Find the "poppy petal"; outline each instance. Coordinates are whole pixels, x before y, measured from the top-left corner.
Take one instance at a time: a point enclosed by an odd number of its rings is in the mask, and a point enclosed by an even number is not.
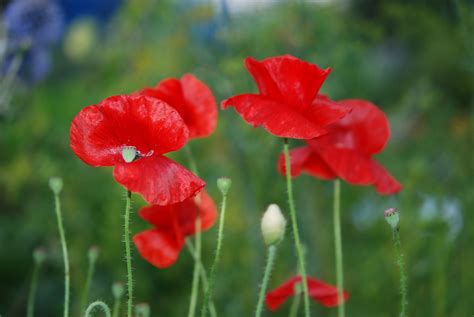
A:
[[[205,137],[211,134],[215,129],[217,122],[217,107],[215,99],[210,89],[201,81],[191,74],[184,74],[180,80],[173,78],[166,79],[162,81],[154,88],[146,88],[139,92],[140,94],[160,99],[162,100],[178,111],[189,129],[189,138]]]
[[[265,298],[265,302],[268,309],[272,311],[276,311],[288,298],[295,295],[295,285],[301,281],[301,276],[294,276],[282,284],[278,287],[267,293]]]
[[[302,171],[312,176],[326,180],[335,179],[337,176],[319,155],[315,152],[308,146],[291,149],[290,152],[291,173],[293,177],[298,176]],[[285,155],[281,154],[278,161],[278,169],[280,174],[284,176],[286,172],[284,156]]]
[[[173,229],[175,218],[178,220],[181,231],[186,237],[195,233],[195,225],[196,213],[198,206],[198,201],[200,201],[201,229],[203,231],[208,230],[215,223],[217,216],[217,209],[215,204],[211,197],[203,190],[194,197],[189,198],[179,203],[163,206],[154,205],[141,208],[138,214],[146,221],[154,225],[156,229],[163,231],[168,231]]]
[[[95,105],[83,108],[73,120],[70,132],[70,140],[71,148],[78,157],[86,163],[93,166],[112,166],[123,161],[121,153],[124,146],[133,146],[143,155],[150,153],[161,154],[177,150],[187,142],[189,132],[179,114],[172,108],[160,100],[143,96],[129,96],[124,95],[110,97]]]
[[[226,108],[230,106],[234,106],[236,110],[246,122],[255,127],[261,126],[273,135],[286,138],[305,139],[310,139],[325,134],[326,130],[312,122],[308,120],[305,116],[291,108],[266,97],[261,95],[249,94],[244,94],[232,97],[222,102],[222,107]]]
[[[120,163],[115,166],[114,171],[114,177],[116,181],[131,191],[140,193],[148,203],[156,205],[164,205],[175,204],[193,196],[202,189],[205,185],[204,181],[177,163],[166,157],[157,155],[150,156],[139,159],[131,163]]]
[[[154,229],[141,232],[135,235],[133,239],[138,251],[142,257],[153,265],[159,268],[166,268],[175,263],[184,244],[184,240],[178,239],[172,234]]]
[[[306,110],[305,115],[309,120],[318,125],[325,126],[329,125],[339,120],[344,117],[352,111],[350,105],[340,104],[331,100],[325,96],[319,95],[314,100],[311,106]]]
[[[303,111],[307,109],[316,96],[321,86],[330,72],[330,68],[326,69],[321,69],[317,66],[299,59],[290,55],[279,56],[267,58],[261,61],[256,60],[251,57],[246,58],[245,65],[255,80],[262,94],[271,97],[276,100],[283,100],[297,111]]]
[[[308,287],[309,295],[314,301],[319,303],[324,306],[329,307],[339,306],[338,289],[335,287],[313,278],[309,277],[307,279],[308,283]],[[343,301],[347,300],[349,296],[345,290],[343,293]]]
[[[395,194],[401,191],[402,187],[401,185],[384,167],[374,160],[373,161],[373,165],[375,176],[375,186],[376,190],[379,194],[384,195]]]

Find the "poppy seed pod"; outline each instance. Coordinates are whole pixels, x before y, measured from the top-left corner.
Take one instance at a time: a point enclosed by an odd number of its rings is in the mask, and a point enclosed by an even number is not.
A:
[[[217,185],[222,194],[227,194],[227,193],[231,186],[232,182],[230,178],[224,177],[220,177],[217,181]]]
[[[140,303],[135,306],[136,317],[149,317],[150,315],[150,308],[148,303]]]
[[[395,208],[388,208],[384,213],[385,218],[387,222],[394,230],[398,229],[399,222],[400,218],[399,215],[399,211]]]
[[[95,263],[99,255],[100,251],[99,247],[97,246],[92,246],[89,248],[88,255],[89,260],[91,263]]]
[[[112,292],[116,300],[120,300],[122,297],[124,293],[124,287],[123,283],[119,282],[114,282],[112,286]]]
[[[37,247],[33,252],[33,258],[36,264],[41,264],[46,260],[47,256],[46,249],[43,247]]]
[[[274,204],[269,205],[262,218],[261,225],[261,229],[264,240],[267,246],[274,245],[278,243],[283,239],[286,225],[286,221],[278,205]]]
[[[61,178],[59,177],[51,177],[49,180],[49,186],[55,195],[59,195],[63,187],[63,182]]]

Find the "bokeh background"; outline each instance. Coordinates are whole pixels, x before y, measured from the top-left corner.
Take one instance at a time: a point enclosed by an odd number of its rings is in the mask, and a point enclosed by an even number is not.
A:
[[[395,262],[390,230],[383,218],[384,209],[397,206],[401,211],[401,236],[409,277],[409,316],[460,317],[473,315],[474,265],[474,188],[473,184],[474,106],[474,3],[459,1],[394,0],[298,1],[191,0],[89,1],[60,0],[52,12],[49,1],[41,0],[44,10],[37,23],[50,23],[51,32],[25,50],[24,59],[13,81],[7,75],[15,57],[7,51],[13,40],[1,27],[2,87],[0,118],[0,313],[3,317],[24,316],[32,265],[32,249],[45,245],[49,257],[41,276],[36,316],[60,316],[63,294],[62,261],[51,193],[47,184],[51,175],[64,178],[62,198],[64,218],[72,266],[73,313],[77,313],[78,298],[86,273],[88,247],[98,245],[101,250],[91,296],[112,303],[111,283],[125,280],[122,237],[123,189],[113,181],[110,168],[91,168],[75,157],[69,147],[69,125],[80,109],[112,95],[132,92],[171,76],[176,78],[190,71],[210,86],[218,101],[237,93],[257,90],[242,62],[248,55],[258,59],[288,53],[333,70],[322,90],[334,99],[361,98],[372,100],[389,115],[392,133],[389,144],[378,158],[404,186],[402,193],[393,197],[379,197],[372,188],[342,185],[342,222],[346,289],[351,293],[347,306],[348,316],[381,317],[398,315],[398,272]],[[276,173],[276,160],[282,148],[282,141],[245,124],[233,110],[219,111],[218,128],[211,137],[190,142],[201,176],[208,182],[208,190],[217,202],[221,199],[214,181],[221,175],[233,178],[225,229],[224,247],[214,298],[221,316],[252,316],[263,268],[265,251],[259,229],[261,214],[269,203],[277,203],[287,212],[284,179]],[[335,274],[332,223],[332,184],[301,175],[294,183],[310,275],[335,284]],[[142,260],[134,249],[136,301],[150,303],[153,316],[184,316],[188,310],[193,261],[185,250],[173,267],[161,271]],[[295,273],[296,262],[291,232],[281,245],[270,287],[275,287]],[[204,264],[209,267],[215,242],[216,228],[204,234]],[[312,305],[314,316],[335,316],[335,310]],[[136,233],[148,226],[134,213],[131,230]],[[7,8],[15,1],[1,0],[2,20],[6,19]],[[188,166],[184,154],[177,151],[171,157]],[[288,305],[268,316],[288,316]],[[135,194],[135,211],[145,203]],[[15,23],[25,23],[18,16]]]

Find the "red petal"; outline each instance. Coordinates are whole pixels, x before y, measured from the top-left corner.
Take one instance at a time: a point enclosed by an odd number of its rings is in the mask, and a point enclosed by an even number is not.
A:
[[[315,302],[319,302],[322,305],[328,307],[338,306],[340,304],[338,298],[338,289],[331,285],[322,282],[313,278],[309,277],[307,278],[308,284],[309,295]],[[346,301],[349,295],[345,290],[343,293],[343,300]]]
[[[217,217],[217,209],[215,204],[211,197],[204,191],[202,191],[195,197],[189,198],[180,203],[164,206],[155,205],[142,208],[139,213],[142,218],[155,226],[155,228],[161,231],[167,231],[174,230],[176,221],[178,222],[182,235],[187,236],[194,234],[195,230],[195,222],[198,205],[198,201],[200,200],[201,229],[203,231],[207,230],[214,224]]]
[[[175,263],[184,244],[184,239],[176,239],[173,234],[156,230],[147,230],[137,234],[132,238],[141,256],[153,265],[159,268],[165,268]]]
[[[305,146],[290,150],[290,154],[291,172],[292,176],[298,176],[302,172],[304,172],[315,177],[327,180],[333,179],[337,177],[337,176],[318,154],[317,152],[313,151],[311,147]],[[286,175],[284,155],[280,154],[278,162],[278,169],[281,175]]]
[[[114,179],[131,191],[140,193],[150,204],[163,205],[175,204],[193,196],[203,188],[206,184],[202,180],[180,165],[166,157],[157,155],[150,156],[139,159],[131,163],[120,163],[115,166],[114,173]]]
[[[306,111],[304,115],[311,121],[317,125],[326,126],[331,124],[339,120],[344,117],[351,112],[351,107],[346,105],[337,103],[322,95],[318,95],[314,100],[312,104]]]
[[[329,134],[321,138],[320,142],[327,144],[337,144],[338,147],[343,148],[354,149],[362,153],[374,155],[383,149],[389,138],[390,133],[388,120],[383,112],[373,104],[364,100],[343,100],[338,102],[344,106],[351,108],[351,112],[342,119],[338,121],[329,127],[328,126]]]
[[[210,135],[215,129],[217,121],[217,108],[214,96],[211,91],[206,85],[191,74],[186,74],[179,80],[172,78],[166,79],[162,81],[154,88],[147,88],[139,92],[141,94],[161,99],[177,110],[189,128],[190,138],[203,137]]]
[[[330,72],[329,68],[324,70],[315,65],[296,58],[290,55],[266,58],[260,62],[250,57],[246,58],[245,63],[246,67],[253,77],[257,84],[261,94],[271,97],[273,99],[291,106],[298,111],[303,111],[309,107],[319,90],[324,81]]]
[[[77,156],[89,165],[98,166],[111,166],[123,161],[121,154],[123,146],[134,146],[143,156],[148,153],[161,154],[177,150],[187,142],[188,136],[188,130],[178,113],[163,102],[157,99],[141,96],[123,96],[111,96],[98,104],[87,107],[81,110],[73,120],[70,132],[70,139],[71,147]]]
[[[376,190],[379,194],[384,195],[395,194],[401,191],[402,187],[400,183],[381,165],[374,160],[373,161],[373,165],[375,176],[375,186]]]
[[[275,289],[271,291],[266,294],[265,302],[269,310],[275,311],[290,297],[295,295],[295,285],[301,282],[301,276],[294,276]]]
[[[303,115],[293,109],[266,97],[261,95],[247,94],[232,97],[222,102],[222,107],[225,108],[230,106],[234,106],[237,112],[242,116],[245,121],[255,127],[262,126],[273,135],[286,138],[305,139],[310,139],[325,134],[327,131],[320,126],[309,120]]]
[[[361,185],[368,185],[375,182],[375,177],[371,157],[353,150],[343,148],[341,149],[327,146],[323,147],[319,147],[316,141],[311,140],[308,143],[312,145],[314,150],[319,154],[324,161],[336,175],[350,184]]]

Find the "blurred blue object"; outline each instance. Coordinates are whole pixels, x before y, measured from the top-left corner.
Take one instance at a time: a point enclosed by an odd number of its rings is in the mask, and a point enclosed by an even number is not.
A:
[[[87,16],[92,17],[96,19],[100,22],[107,22],[120,7],[123,1],[119,0],[60,0],[60,4],[64,10],[65,19],[68,23],[75,19],[75,18]]]
[[[15,0],[9,4],[5,11],[4,18],[7,30],[9,50],[15,50],[26,46],[31,47],[35,47],[39,46],[43,47],[48,46],[58,41],[61,37],[64,31],[64,24],[63,15],[60,7],[55,1],[49,0]]]
[[[48,48],[37,46],[23,52],[20,58],[20,66],[16,73],[16,77],[25,83],[30,84],[36,83],[44,79],[50,70],[51,62],[51,56]],[[12,71],[12,66],[15,60],[18,56],[15,54],[9,53],[5,58],[1,70],[4,75]]]

